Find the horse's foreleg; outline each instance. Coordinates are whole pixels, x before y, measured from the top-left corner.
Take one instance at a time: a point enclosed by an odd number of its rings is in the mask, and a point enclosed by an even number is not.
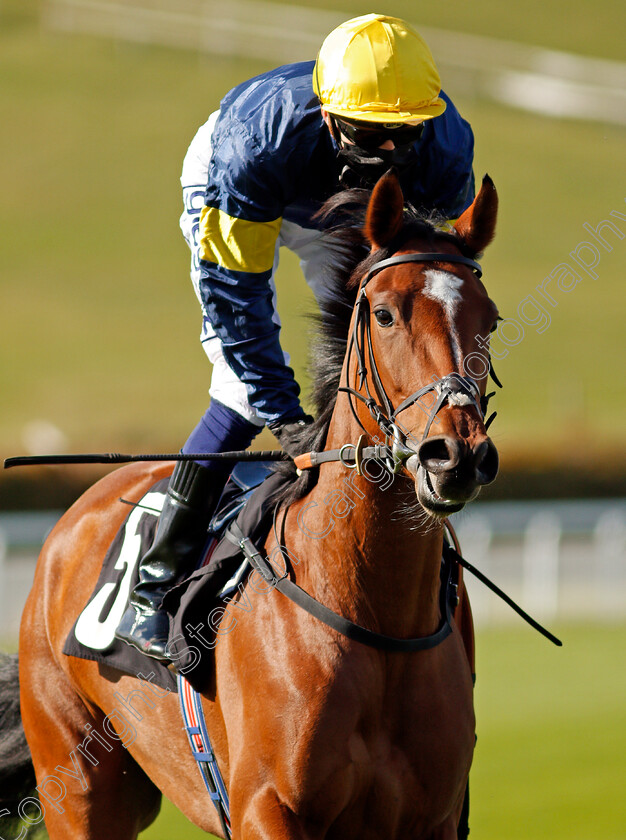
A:
[[[293,811],[280,801],[274,789],[267,788],[253,796],[246,806],[238,827],[233,823],[233,836],[240,840],[297,840],[317,840],[324,836],[324,832],[311,833],[310,828],[305,830],[301,820]]]
[[[458,840],[457,828],[454,819],[450,818],[444,823],[436,829],[436,831],[428,836],[428,840]]]
[[[428,835],[428,840],[467,840],[468,832],[465,822],[462,828],[460,825],[465,799],[465,791],[462,797],[460,797],[453,812],[441,825],[436,828],[434,832]]]
[[[21,709],[24,726],[36,773],[38,794],[50,840],[135,840],[137,834],[154,820],[160,807],[160,793],[132,758],[115,732],[114,725],[120,734],[120,721],[110,721],[108,726],[102,714],[95,708],[90,709],[74,690],[47,646],[45,638],[31,639],[25,645],[23,633],[20,659]],[[34,806],[24,811],[32,819]]]

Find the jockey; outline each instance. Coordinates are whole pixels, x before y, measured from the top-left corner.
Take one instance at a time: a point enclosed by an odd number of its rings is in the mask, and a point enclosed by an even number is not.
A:
[[[299,403],[299,388],[280,344],[274,278],[281,244],[298,254],[305,278],[319,301],[324,297],[324,268],[343,258],[338,246],[314,215],[323,202],[345,186],[372,186],[389,167],[396,167],[406,198],[415,206],[456,219],[474,199],[473,133],[444,92],[430,50],[416,31],[401,19],[370,13],[343,23],[325,39],[316,60],[281,66],[234,87],[194,137],[185,158],[181,178],[184,208],[180,225],[191,250],[191,277],[203,314],[201,342],[213,367],[209,407],[182,449],[183,453],[216,452],[245,449],[266,424],[288,452],[292,435],[310,420]],[[165,592],[189,573],[206,538],[207,523],[231,470],[220,461],[176,462],[153,545],[141,562],[140,578],[116,635],[149,655],[166,661],[169,618],[161,608]]]

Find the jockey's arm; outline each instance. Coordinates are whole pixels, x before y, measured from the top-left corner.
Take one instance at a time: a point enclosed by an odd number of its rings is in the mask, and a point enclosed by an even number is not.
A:
[[[239,140],[231,132],[227,140],[216,145],[211,163],[206,201],[200,220],[200,295],[205,313],[221,342],[226,361],[246,387],[250,403],[266,422],[297,420],[304,416],[298,397],[300,390],[291,368],[286,364],[279,338],[280,329],[276,321],[273,278],[277,240],[282,220],[282,203],[281,186],[247,145],[245,132]]]
[[[271,283],[275,239],[271,229],[258,234],[260,239],[268,238],[265,246],[269,252],[269,242],[271,238],[271,260],[269,268],[258,271],[246,270],[251,264],[243,258],[239,268],[234,268],[235,260],[228,261],[229,267],[213,260],[202,259],[200,291],[204,310],[222,344],[222,350],[227,362],[248,391],[250,403],[262,418],[269,422],[287,418],[297,419],[302,413],[298,397],[300,390],[291,368],[286,365],[279,339],[279,327],[274,320],[274,304]],[[239,250],[239,243],[231,237],[230,244],[234,252]],[[256,250],[254,263],[259,267],[260,250]]]

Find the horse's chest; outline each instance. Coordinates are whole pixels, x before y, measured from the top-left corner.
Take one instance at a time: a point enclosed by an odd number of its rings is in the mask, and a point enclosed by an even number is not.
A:
[[[377,679],[362,680],[349,671],[338,678],[328,693],[327,702],[320,707],[311,739],[301,754],[305,774],[315,785],[305,785],[305,789],[315,790],[315,796],[303,806],[303,811],[324,809],[332,802],[336,814],[328,838],[404,837],[411,825],[435,825],[449,814],[464,789],[474,747],[474,720],[470,674],[451,673],[448,677],[438,668],[409,669],[402,678],[380,672]]]

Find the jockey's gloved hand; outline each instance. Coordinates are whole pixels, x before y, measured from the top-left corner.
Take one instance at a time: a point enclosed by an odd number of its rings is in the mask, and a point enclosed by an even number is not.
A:
[[[314,417],[304,414],[296,420],[276,421],[267,424],[267,426],[277,439],[285,452],[294,457],[301,453],[300,439],[302,434],[303,428],[314,422]]]

